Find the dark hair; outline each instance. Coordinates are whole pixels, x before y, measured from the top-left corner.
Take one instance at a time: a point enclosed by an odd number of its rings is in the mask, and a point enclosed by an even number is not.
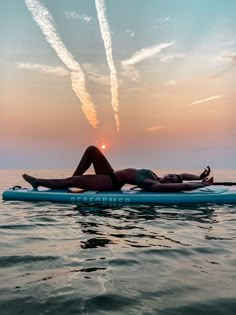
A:
[[[183,177],[177,174],[174,175],[177,177],[177,183],[182,183],[183,182],[182,178]]]

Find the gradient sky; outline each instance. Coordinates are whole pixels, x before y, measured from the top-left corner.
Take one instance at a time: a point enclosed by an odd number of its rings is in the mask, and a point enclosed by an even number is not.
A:
[[[236,94],[235,83],[236,61],[236,1],[231,0],[44,0],[7,0],[0,3],[0,168],[74,168],[85,147],[91,144],[108,146],[104,151],[115,167],[178,168],[201,168],[209,164],[214,168],[235,168],[236,162]]]

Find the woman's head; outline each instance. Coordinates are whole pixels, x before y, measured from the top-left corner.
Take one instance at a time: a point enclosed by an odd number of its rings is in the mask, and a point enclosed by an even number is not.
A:
[[[162,183],[182,183],[182,181],[183,181],[181,176],[176,174],[168,174],[160,178],[159,182]]]

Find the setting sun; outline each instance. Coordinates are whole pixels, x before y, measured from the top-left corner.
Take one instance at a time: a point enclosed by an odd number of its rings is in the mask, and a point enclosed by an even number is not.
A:
[[[106,145],[102,144],[104,145],[101,145],[101,149],[104,150],[106,149]]]

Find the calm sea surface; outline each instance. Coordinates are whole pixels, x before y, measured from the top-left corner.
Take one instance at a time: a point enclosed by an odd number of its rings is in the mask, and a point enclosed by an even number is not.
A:
[[[126,206],[117,208],[80,206],[42,202],[4,202],[0,200],[0,314],[116,314],[171,314],[228,314],[236,314],[236,205],[171,206]],[[20,177],[26,170],[0,170],[0,192],[15,185],[28,186]],[[71,175],[68,170],[31,170],[30,174],[43,177],[62,177]],[[236,180],[236,171],[218,171],[213,173],[217,180]]]

